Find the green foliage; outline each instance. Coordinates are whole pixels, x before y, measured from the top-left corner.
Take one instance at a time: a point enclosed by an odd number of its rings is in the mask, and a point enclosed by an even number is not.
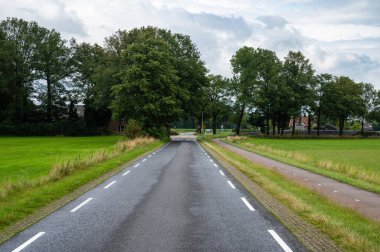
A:
[[[137,121],[133,119],[129,119],[126,125],[125,126],[125,130],[126,136],[132,139],[138,137],[142,135],[142,129],[140,125]]]
[[[169,135],[170,125],[182,115],[184,114],[184,107],[190,99],[191,87],[191,77],[181,78],[184,73],[183,68],[188,68],[195,64],[202,68],[204,64],[200,62],[195,47],[188,48],[189,40],[179,35],[174,35],[169,31],[152,27],[145,27],[147,28],[135,29],[128,32],[119,32],[118,36],[123,36],[119,40],[124,43],[115,43],[115,52],[121,55],[121,59],[122,67],[118,74],[121,78],[122,82],[113,86],[112,91],[114,98],[111,104],[111,107],[115,118],[121,118],[125,117],[132,118],[139,121],[143,126],[144,130],[158,133],[162,131],[161,128],[166,127],[165,135]],[[109,41],[117,41],[117,36],[109,39]],[[188,65],[183,65],[187,61],[195,61]],[[186,44],[181,44],[183,40]]]

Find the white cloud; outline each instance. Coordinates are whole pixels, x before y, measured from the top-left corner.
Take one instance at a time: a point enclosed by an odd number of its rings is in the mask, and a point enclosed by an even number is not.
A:
[[[0,19],[12,16],[36,21],[44,26],[57,29],[67,38],[73,36],[81,41],[102,43],[105,37],[110,35],[118,29],[130,29],[136,27],[151,25],[169,29],[173,31],[190,35],[200,50],[203,58],[211,72],[230,76],[230,58],[237,49],[244,45],[267,48],[276,51],[279,57],[284,57],[289,50],[302,50],[319,72],[329,72],[339,75],[347,75],[358,81],[372,82],[380,89],[379,75],[380,71],[380,2],[376,0],[286,0],[282,1],[246,0],[189,0],[185,1],[171,0],[108,0],[20,0],[16,1],[0,0]]]

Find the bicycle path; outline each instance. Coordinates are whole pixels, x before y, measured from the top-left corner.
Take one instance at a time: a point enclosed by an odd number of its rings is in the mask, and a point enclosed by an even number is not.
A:
[[[271,159],[224,142],[219,139],[213,139],[214,142],[223,147],[253,162],[261,165],[267,168],[274,169],[281,174],[290,179],[324,196],[330,200],[344,207],[350,208],[366,217],[376,221],[380,221],[380,195],[364,190],[355,187],[318,174],[293,166]]]

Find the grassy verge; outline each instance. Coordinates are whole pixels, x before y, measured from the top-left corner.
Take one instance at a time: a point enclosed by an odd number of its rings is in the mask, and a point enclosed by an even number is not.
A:
[[[0,200],[0,231],[6,227],[15,222],[22,219],[36,211],[40,208],[54,201],[96,178],[116,168],[116,167],[160,146],[163,142],[151,139],[147,141],[133,142],[129,141],[119,143],[111,149],[107,151],[100,151],[71,160],[67,159],[57,163],[47,176],[37,178],[25,186],[17,187],[17,189],[8,194]]]
[[[380,239],[377,238],[380,233],[380,224],[367,219],[352,211],[339,206],[331,202],[325,198],[316,194],[311,190],[289,180],[274,170],[269,170],[253,163],[232,152],[225,149],[210,141],[206,140],[204,144],[223,157],[228,162],[240,170],[279,201],[291,209],[302,218],[315,226],[334,240],[339,246],[348,251],[380,251]]]
[[[246,150],[254,152],[273,159],[311,171],[363,189],[377,193],[380,193],[380,172],[378,164],[380,160],[378,153],[380,146],[380,142],[375,139],[279,139],[264,139],[240,137],[230,137],[224,140]]]

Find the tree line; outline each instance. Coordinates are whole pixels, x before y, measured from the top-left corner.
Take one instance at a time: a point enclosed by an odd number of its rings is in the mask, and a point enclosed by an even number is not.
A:
[[[199,51],[189,36],[154,27],[144,27],[128,31],[120,30],[105,39],[104,46],[86,43],[77,43],[75,39],[65,40],[58,31],[41,27],[37,23],[15,18],[9,18],[0,22],[0,134],[98,134],[106,131],[109,120],[134,120],[148,134],[159,136],[168,134],[172,122],[185,115],[195,115],[200,105],[197,101],[202,88],[207,82],[207,70],[201,60]],[[75,109],[76,104],[84,104],[84,117],[79,119]]]
[[[199,126],[203,118],[212,125],[214,134],[222,122],[232,122],[236,127],[236,133],[240,134],[241,125],[247,122],[268,134],[282,134],[288,127],[289,120],[293,120],[293,135],[295,131],[295,121],[302,114],[306,114],[310,121],[316,121],[318,133],[322,123],[330,122],[338,124],[341,135],[348,120],[369,121],[380,122],[380,94],[370,83],[357,83],[345,76],[336,77],[330,74],[316,74],[310,61],[300,52],[290,51],[282,62],[273,51],[259,48],[242,47],[231,58],[232,78],[226,78],[219,75],[211,75],[200,58],[200,53],[189,36],[150,26],[128,30],[120,30],[105,38],[104,45],[79,43],[75,39],[65,40],[58,31],[39,26],[36,22],[13,18],[9,18],[0,22],[0,134],[34,135],[81,135],[106,133],[110,120],[129,121],[131,126],[139,127],[147,134],[167,137],[174,122],[190,118]],[[84,118],[78,117],[76,104],[84,104]],[[311,133],[311,122],[307,131]]]
[[[204,88],[209,95],[208,102],[208,111],[214,134],[219,119],[217,115],[222,115],[222,106],[229,107],[229,117],[236,123],[236,134],[240,134],[241,125],[246,115],[251,125],[259,128],[264,134],[283,134],[285,129],[289,128],[289,122],[292,121],[291,133],[295,135],[295,126],[300,117],[305,114],[308,118],[308,134],[311,134],[312,122],[316,122],[316,131],[319,136],[322,122],[336,124],[339,128],[339,134],[342,136],[346,121],[361,121],[361,132],[364,133],[364,123],[370,121],[374,123],[380,123],[380,91],[376,91],[371,83],[356,82],[345,76],[334,76],[328,73],[316,74],[311,62],[299,51],[290,51],[282,62],[277,56],[275,52],[266,49],[243,46],[232,56],[231,63],[233,77],[228,79],[217,76],[209,76],[209,87]]]

